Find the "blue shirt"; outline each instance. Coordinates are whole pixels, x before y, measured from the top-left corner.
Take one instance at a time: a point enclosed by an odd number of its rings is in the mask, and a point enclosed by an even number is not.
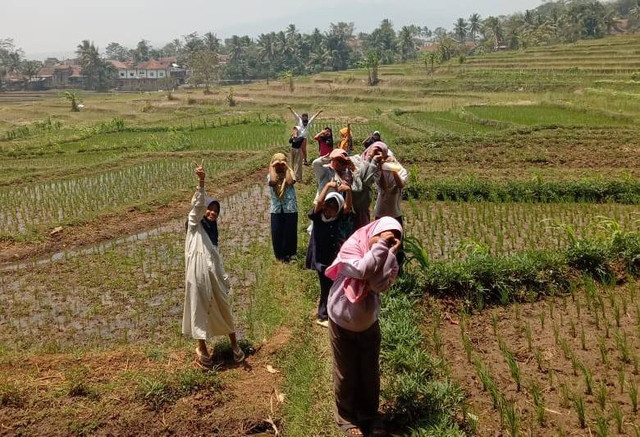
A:
[[[298,213],[297,204],[297,200],[295,190],[293,185],[287,185],[285,189],[284,195],[282,199],[278,199],[275,188],[270,185],[270,194],[271,198],[270,205],[270,213]],[[271,181],[270,180],[270,175],[267,175],[267,182]]]

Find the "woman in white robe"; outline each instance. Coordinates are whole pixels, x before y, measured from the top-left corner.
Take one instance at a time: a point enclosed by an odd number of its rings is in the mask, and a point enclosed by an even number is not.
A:
[[[235,361],[240,363],[245,357],[237,342],[231,308],[228,299],[230,285],[228,276],[225,272],[222,257],[217,246],[217,220],[220,210],[219,202],[207,197],[204,187],[205,173],[201,165],[195,170],[199,178],[199,186],[191,201],[192,208],[188,216],[185,246],[185,296],[182,329],[183,335],[198,340],[196,363],[202,367],[212,367],[211,356],[206,345],[206,340],[211,340],[214,336],[228,335],[230,339]]]

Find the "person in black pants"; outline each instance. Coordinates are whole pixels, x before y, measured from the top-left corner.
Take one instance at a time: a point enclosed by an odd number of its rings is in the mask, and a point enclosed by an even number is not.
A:
[[[317,314],[317,324],[328,328],[327,300],[333,281],[326,277],[324,273],[326,269],[335,259],[343,242],[350,236],[353,230],[354,215],[352,209],[351,187],[345,183],[339,184],[334,181],[330,181],[323,188],[313,209],[308,215],[313,224],[312,232],[307,253],[306,268],[317,271],[320,284],[320,296]]]
[[[267,180],[270,188],[271,200],[270,206],[272,243],[275,256],[280,261],[288,262],[295,259],[297,250],[297,225],[298,217],[297,200],[294,185],[296,180],[284,154],[276,152],[271,161]]]

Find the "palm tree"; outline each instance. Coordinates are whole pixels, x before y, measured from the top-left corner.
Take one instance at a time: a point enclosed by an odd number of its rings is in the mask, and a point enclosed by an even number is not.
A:
[[[205,33],[202,39],[207,50],[208,50],[214,53],[218,53],[220,49],[220,41],[215,34],[211,32],[206,32],[208,33]]]
[[[469,30],[473,41],[475,42],[476,38],[477,35],[480,29],[480,15],[476,13],[473,13],[469,18]]]
[[[267,81],[270,79],[274,70],[274,63],[276,56],[276,47],[275,34],[272,32],[267,34],[260,34],[257,41],[258,45],[258,54],[260,61],[266,64],[267,72]]]
[[[454,32],[457,37],[458,37],[460,43],[464,43],[467,35],[468,29],[468,24],[464,18],[458,18],[458,19],[454,24]]]
[[[410,59],[415,58],[417,50],[414,39],[414,33],[411,28],[407,26],[403,26],[398,34],[398,42],[402,61],[405,62]],[[378,60],[376,54],[376,63]]]
[[[494,40],[494,49],[496,50],[500,47],[500,43],[503,39],[503,31],[502,26],[500,20],[496,17],[491,16],[484,20],[483,26],[487,29]]]

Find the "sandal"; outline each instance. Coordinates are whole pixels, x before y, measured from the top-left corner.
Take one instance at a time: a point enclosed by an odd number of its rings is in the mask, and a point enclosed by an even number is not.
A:
[[[195,364],[199,367],[206,370],[210,370],[213,366],[213,365],[210,354],[205,356],[197,346],[195,350],[196,354],[196,357],[194,361]]]
[[[342,433],[346,436],[351,437],[364,437],[364,434],[360,428],[354,425],[350,425],[350,426],[342,428],[341,429]]]
[[[235,363],[240,363],[244,361],[246,357],[242,349],[240,349],[238,354],[236,351],[233,351],[233,354]]]

